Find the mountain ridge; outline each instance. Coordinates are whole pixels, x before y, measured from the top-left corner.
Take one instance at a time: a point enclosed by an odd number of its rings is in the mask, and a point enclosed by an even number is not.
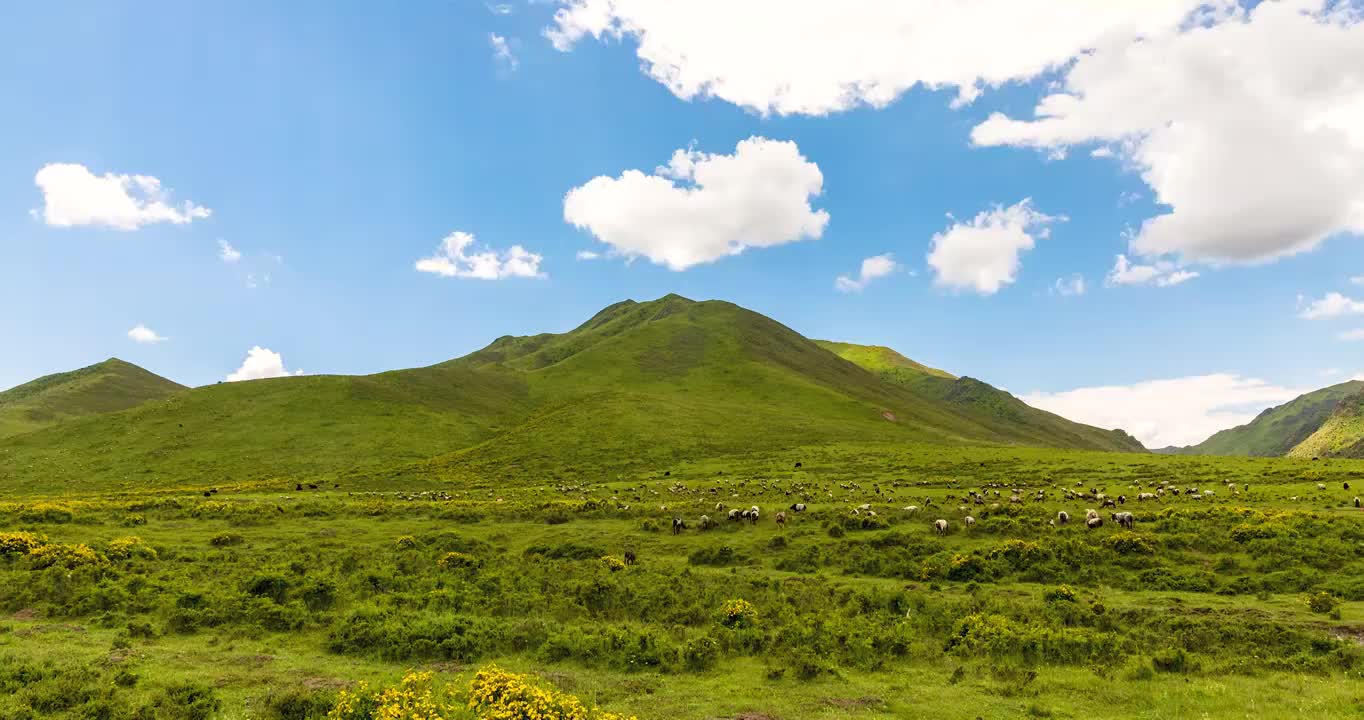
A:
[[[150,401],[158,400],[188,388],[119,358],[111,358],[104,361],[74,370],[49,374],[0,392],[0,438],[38,430],[68,419],[125,410]]]
[[[1163,454],[1268,457],[1285,457],[1321,428],[1341,401],[1364,390],[1364,381],[1348,381],[1303,394],[1286,403],[1263,410],[1249,423],[1219,431],[1197,445],[1161,449],[1156,451]]]

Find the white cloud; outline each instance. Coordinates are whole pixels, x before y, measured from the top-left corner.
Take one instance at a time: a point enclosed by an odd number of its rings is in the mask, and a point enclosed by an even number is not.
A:
[[[254,345],[248,352],[243,364],[234,372],[226,376],[226,382],[232,382],[290,376],[299,376],[304,374],[303,370],[290,371],[286,369],[281,355],[269,349]]]
[[[841,275],[835,279],[835,288],[841,292],[860,292],[868,286],[873,280],[891,275],[900,268],[891,254],[883,254],[864,259],[861,264],[858,276],[854,278],[847,275]]]
[[[975,0],[971,2],[929,2],[905,0],[841,0],[834,2],[775,0],[686,0],[560,0],[561,7],[545,34],[561,52],[588,36],[603,40],[633,37],[644,72],[681,98],[712,97],[763,113],[822,115],[863,105],[883,107],[916,85],[957,90],[958,102],[970,102],[983,87],[1028,79],[1060,66],[1094,45],[1175,27],[1204,0]]]
[[[157,223],[187,224],[197,219],[207,218],[212,214],[209,209],[187,201],[177,206],[170,205],[170,191],[162,189],[160,181],[152,176],[107,173],[98,177],[81,164],[54,163],[46,165],[36,173],[34,180],[43,193],[44,201],[41,216],[47,225],[56,227],[103,226],[126,231]]]
[[[629,169],[617,177],[599,176],[568,192],[564,200],[564,221],[589,232],[612,248],[613,253],[629,258],[642,257],[676,271],[738,254],[749,248],[763,248],[820,237],[830,218],[826,211],[812,209],[809,199],[822,193],[823,177],[817,165],[803,157],[795,143],[752,137],[738,143],[733,155],[706,154],[692,149],[675,151],[667,166],[656,168],[653,175]]]
[[[1051,289],[1052,293],[1064,297],[1068,297],[1084,295],[1088,289],[1084,277],[1080,274],[1075,274],[1066,278],[1058,278],[1054,283]]]
[[[1357,285],[1364,285],[1364,274],[1359,276],[1355,276],[1350,278],[1350,283]]]
[[[1355,300],[1337,292],[1332,292],[1322,298],[1311,303],[1301,313],[1301,317],[1308,319],[1319,319],[1364,314],[1364,301]]]
[[[493,14],[498,15],[505,16],[513,14],[515,10],[514,6],[508,3],[485,3],[485,7]]]
[[[474,248],[475,238],[471,233],[456,231],[444,238],[434,256],[416,261],[415,267],[418,271],[436,274],[445,277],[469,278],[487,280],[495,280],[514,277],[541,278],[548,276],[539,269],[543,256],[528,251],[520,245],[514,245],[508,250],[499,252],[493,249],[471,252]]]
[[[239,262],[242,258],[242,253],[236,249],[226,240],[220,239],[217,242],[219,246],[219,257],[223,262],[231,264]]]
[[[991,295],[1015,281],[1020,262],[1020,255],[1035,245],[1034,235],[1044,238],[1049,235],[1048,224],[1066,218],[1049,216],[1034,210],[1030,198],[1008,207],[998,206],[978,214],[968,222],[956,222],[946,230],[933,236],[927,261],[936,273],[935,284],[958,289],[969,289],[984,295]]]
[[[503,69],[509,71],[514,71],[519,67],[519,62],[512,50],[506,38],[495,33],[489,33],[489,42],[492,49],[495,62]]]
[[[1348,342],[1355,342],[1364,341],[1364,328],[1361,328],[1342,332],[1338,335],[1339,339]]]
[[[590,261],[598,259],[602,256],[598,253],[590,250],[581,250],[576,253],[576,259],[582,261]]]
[[[1171,287],[1199,277],[1201,273],[1182,269],[1170,261],[1159,260],[1150,265],[1134,264],[1124,255],[1118,255],[1114,267],[1105,279],[1105,284],[1110,287],[1125,285],[1154,285],[1158,287]]]
[[[143,344],[152,344],[165,341],[167,338],[159,335],[154,331],[143,324],[138,324],[127,332],[127,336],[135,342]]]
[[[1066,68],[1060,91],[1043,98],[1028,121],[996,113],[972,131],[975,144],[1029,146],[1052,153],[1093,142],[1120,149],[1123,164],[1136,170],[1166,212],[1146,220],[1130,239],[1131,252],[1145,257],[1178,256],[1187,262],[1264,262],[1314,248],[1326,238],[1339,233],[1364,233],[1364,13],[1346,3],[1328,4],[1323,0],[1260,2],[1254,8],[1207,14],[1187,26],[1156,28],[1139,42],[1102,43]]]
[[[1197,444],[1217,431],[1249,422],[1263,409],[1291,400],[1306,391],[1274,385],[1263,380],[1222,373],[1142,382],[1128,386],[1090,387],[1055,393],[1036,392],[1020,397],[1028,404],[1080,422],[1105,428],[1121,428],[1132,434],[1150,448]]]

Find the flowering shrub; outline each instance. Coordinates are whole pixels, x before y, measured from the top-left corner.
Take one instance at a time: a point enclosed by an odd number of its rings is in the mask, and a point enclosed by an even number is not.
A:
[[[623,559],[612,555],[605,555],[600,558],[600,562],[610,570],[613,572],[619,571],[625,569],[626,565]]]
[[[1147,535],[1130,532],[1124,532],[1113,536],[1110,542],[1114,551],[1123,555],[1132,554],[1151,555],[1156,553],[1156,544],[1154,539]]]
[[[145,544],[139,537],[129,536],[111,540],[108,545],[107,555],[111,559],[120,560],[132,558],[156,559],[158,555],[155,549]]]
[[[505,671],[494,664],[480,670],[471,683],[467,708],[477,712],[478,720],[635,720],[618,714],[605,712],[595,707],[589,709],[575,696],[536,685],[526,677]]]
[[[449,686],[439,687],[435,684],[432,672],[408,672],[396,686],[374,691],[364,682],[351,689],[342,691],[338,696],[337,703],[327,715],[328,720],[446,720],[455,716],[459,709],[455,694]]]
[[[437,564],[442,569],[450,570],[455,569],[477,569],[480,564],[479,560],[475,557],[466,553],[454,551],[455,552],[448,552],[439,559]]]
[[[418,544],[417,540],[413,536],[405,535],[397,538],[395,542],[396,547],[403,550],[416,548]]]
[[[1341,601],[1330,593],[1326,591],[1322,591],[1317,593],[1309,595],[1306,600],[1306,604],[1312,612],[1320,614],[1326,614],[1331,612],[1339,605]]]
[[[44,568],[54,566],[61,566],[70,569],[84,565],[96,565],[106,562],[105,558],[101,556],[88,546],[84,544],[44,544],[33,550],[30,554],[38,568]]]
[[[752,604],[742,599],[732,599],[725,602],[721,610],[721,624],[730,627],[750,627],[756,622],[756,611]]]
[[[1043,593],[1043,599],[1047,602],[1077,602],[1077,596],[1073,589],[1068,585],[1062,585],[1048,590]]]
[[[18,513],[19,519],[26,522],[64,523],[69,522],[74,518],[74,510],[69,506],[64,504],[47,502],[39,502],[21,506]]]
[[[47,543],[46,537],[29,532],[14,532],[12,533],[0,533],[0,556],[21,555],[27,555]]]

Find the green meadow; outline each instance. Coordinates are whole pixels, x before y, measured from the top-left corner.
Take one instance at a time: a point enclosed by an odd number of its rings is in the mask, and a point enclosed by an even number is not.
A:
[[[581,461],[553,472],[506,469],[486,477],[375,471],[337,473],[311,484],[296,477],[125,489],[115,482],[69,492],[8,486],[0,510],[0,718],[343,718],[337,702],[364,681],[372,693],[422,671],[449,699],[441,718],[531,717],[466,706],[474,673],[493,664],[589,705],[637,718],[833,718],[1358,717],[1364,713],[1364,514],[1352,501],[1364,488],[1364,466],[1356,461],[1187,457],[1042,449],[846,442],[680,460],[629,472]],[[1135,515],[1135,528],[1121,529],[1097,499],[1070,497],[1098,490]],[[760,507],[758,522],[728,520],[728,510]],[[1103,527],[1086,529],[1085,509],[1102,509]]]

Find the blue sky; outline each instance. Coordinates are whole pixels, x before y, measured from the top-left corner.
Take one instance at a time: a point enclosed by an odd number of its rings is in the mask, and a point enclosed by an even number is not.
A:
[[[667,294],[729,300],[769,315],[808,336],[889,345],[920,361],[986,380],[1091,422],[1164,424],[1159,394],[1132,399],[1144,382],[1228,375],[1204,404],[1170,411],[1198,415],[1183,434],[1146,433],[1149,439],[1187,439],[1291,395],[1364,372],[1359,345],[1339,336],[1364,324],[1359,308],[1341,300],[1312,320],[1303,311],[1332,292],[1364,298],[1364,246],[1341,208],[1364,207],[1364,193],[1323,200],[1340,182],[1290,158],[1364,148],[1339,138],[1265,130],[1285,151],[1247,169],[1229,163],[1212,140],[1138,144],[1086,139],[1129,131],[1074,122],[1055,136],[1034,127],[977,131],[995,112],[1025,124],[1040,98],[1063,84],[1085,38],[1055,37],[1053,69],[1037,72],[1021,47],[1017,67],[977,71],[967,59],[869,58],[888,67],[891,102],[869,95],[838,108],[821,99],[760,101],[770,68],[743,66],[751,54],[779,58],[784,48],[752,34],[750,51],[715,58],[722,74],[694,95],[650,76],[659,59],[640,47],[643,39],[686,52],[690,36],[647,13],[616,7],[622,38],[583,35],[557,49],[544,32],[580,20],[554,14],[599,3],[432,1],[395,4],[275,3],[29,3],[8,8],[0,32],[5,112],[0,114],[0,305],[0,388],[116,355],[188,385],[222,381],[256,345],[278,354],[290,372],[363,373],[434,363],[475,350],[500,335],[568,330],[610,302]],[[565,194],[597,178],[666,165],[678,149],[729,157],[749,137],[785,144],[818,170],[820,193],[789,198],[828,215],[816,238],[788,239],[675,271],[643,254],[629,259],[599,239],[608,223],[640,222],[637,201],[620,186],[604,187],[577,227],[565,221]],[[90,218],[53,222],[55,197],[39,186],[39,170],[54,163],[81,165],[94,175],[153,175],[175,204],[187,201],[212,213],[183,223],[139,221],[129,230]],[[1035,245],[1020,253],[1014,277],[991,292],[949,283],[926,261],[936,234],[1029,198],[1034,212],[1064,218],[1023,228]],[[472,234],[478,247],[537,254],[540,277],[446,277],[414,267],[455,231]],[[1162,186],[1189,222],[1133,241],[1143,222],[1171,209],[1156,203],[1145,169],[1195,173],[1191,187]],[[1242,47],[1229,29],[1289,35],[1294,20],[1225,8],[1201,29],[1228,33],[1226,51]],[[1234,100],[1203,106],[1181,96],[1151,103],[1174,123],[1223,122]],[[1164,273],[1198,272],[1178,285],[1105,283],[1119,254]],[[839,292],[835,279],[886,253],[896,270],[853,292]],[[1328,17],[1329,4],[1305,21],[1358,40],[1358,18]],[[734,212],[749,212],[769,178],[758,172],[734,197]],[[1219,234],[1227,208],[1270,231],[1252,246],[1253,229]],[[1285,98],[1281,107],[1336,107],[1329,90]],[[1240,182],[1264,169],[1285,162],[1284,183]],[[957,76],[983,78],[978,96],[960,104]],[[1059,294],[1056,281],[1082,276],[1084,294]],[[141,323],[164,341],[137,343],[127,333]],[[1061,394],[1096,387],[1124,388],[1120,395]],[[1322,212],[1299,219],[1300,192]],[[1188,24],[1161,30],[1169,43],[1180,43]],[[629,230],[645,243],[662,233],[648,225]],[[242,255],[235,263],[220,258],[220,240]],[[782,223],[778,208],[750,221]],[[714,71],[679,65],[683,79]],[[833,39],[808,53],[840,52]],[[799,90],[806,78],[774,78]],[[674,213],[672,229],[693,227]],[[1117,157],[1091,157],[1102,146]]]

